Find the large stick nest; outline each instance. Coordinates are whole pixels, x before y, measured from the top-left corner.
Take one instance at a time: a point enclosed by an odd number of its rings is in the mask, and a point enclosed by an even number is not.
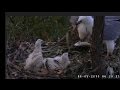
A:
[[[84,75],[89,74],[92,70],[91,61],[90,56],[89,47],[76,47],[76,48],[72,45],[68,46],[68,45],[64,39],[62,40],[60,40],[58,44],[58,42],[45,42],[43,46],[42,44],[43,54],[43,56],[46,57],[53,57],[57,55],[61,55],[64,52],[69,52],[69,56],[71,63],[65,71],[63,75],[49,74],[45,75],[44,73],[38,72],[25,71],[24,68],[25,61],[29,54],[33,51],[34,47],[34,41],[32,42],[26,42],[26,41],[18,43],[7,43],[6,50],[6,78],[9,79],[62,79],[60,78],[65,79],[69,78],[76,79],[78,78],[78,75]],[[112,60],[104,62],[106,63],[106,66],[109,65],[114,68],[114,71],[116,75],[120,75],[120,44],[119,42],[120,40],[117,40],[118,44],[115,49],[114,51],[114,55],[112,59]],[[103,54],[103,58],[106,54],[106,50],[104,47]]]

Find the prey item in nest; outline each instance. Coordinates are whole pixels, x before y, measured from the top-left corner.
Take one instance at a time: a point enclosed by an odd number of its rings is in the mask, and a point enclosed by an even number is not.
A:
[[[80,42],[75,43],[74,46],[91,46],[91,43],[87,42],[83,42],[79,41]]]

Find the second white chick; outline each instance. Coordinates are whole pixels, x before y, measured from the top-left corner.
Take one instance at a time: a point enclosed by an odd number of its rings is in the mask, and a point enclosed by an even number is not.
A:
[[[68,53],[64,53],[60,56],[57,56],[53,58],[47,58],[43,60],[44,62],[45,67],[50,71],[54,71],[57,70],[55,71],[59,70],[63,71],[63,70],[67,68],[67,67],[70,63],[69,56],[68,58]]]

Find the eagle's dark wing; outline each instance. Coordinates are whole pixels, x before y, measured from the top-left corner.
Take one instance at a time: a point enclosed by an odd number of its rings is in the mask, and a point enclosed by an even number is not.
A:
[[[120,16],[105,16],[105,20],[112,21],[116,20],[120,20]]]
[[[103,39],[106,40],[115,40],[119,37],[120,33],[120,22],[118,21],[107,21],[105,18],[105,24],[104,31],[104,35]]]

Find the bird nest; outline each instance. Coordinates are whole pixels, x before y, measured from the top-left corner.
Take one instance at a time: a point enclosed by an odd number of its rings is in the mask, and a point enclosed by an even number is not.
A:
[[[7,44],[6,51],[6,70],[5,75],[6,73],[6,79],[67,79],[69,78],[73,79],[77,79],[78,77],[78,75],[84,75],[89,74],[89,73],[92,69],[90,56],[89,47],[77,47],[71,46],[69,49],[66,43],[67,42],[63,42],[65,41],[59,43],[57,42],[45,42],[43,46],[42,44],[43,56],[44,57],[54,57],[58,55],[60,55],[64,52],[68,52],[71,63],[67,68],[62,75],[52,74],[45,74],[45,72],[36,72],[28,71],[24,70],[25,61],[30,53],[32,52],[34,48],[34,43],[36,42],[29,42],[23,41],[25,42],[20,42],[19,44],[15,44],[17,43],[10,45],[11,44]],[[111,65],[114,69],[115,74],[118,75],[120,74],[120,59],[119,61],[120,55],[120,43],[118,43],[117,47],[115,49],[114,55],[111,61],[106,61],[107,64],[105,65]],[[105,50],[103,50],[103,56],[105,56]]]

